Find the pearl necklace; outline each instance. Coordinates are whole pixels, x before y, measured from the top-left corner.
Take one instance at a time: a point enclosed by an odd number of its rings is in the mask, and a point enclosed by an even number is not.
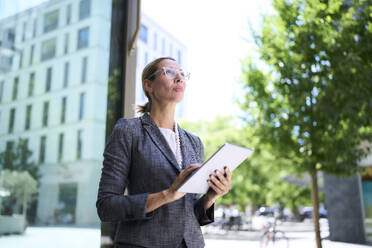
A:
[[[183,161],[181,151],[180,139],[179,135],[178,126],[176,122],[175,122],[174,126],[175,132],[176,150],[176,159],[178,164],[181,169],[182,169],[182,163]]]

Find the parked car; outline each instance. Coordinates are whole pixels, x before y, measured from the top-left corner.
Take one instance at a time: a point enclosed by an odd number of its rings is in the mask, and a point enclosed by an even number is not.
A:
[[[313,208],[314,207],[305,207],[300,210],[300,216],[301,220],[303,220],[307,218],[312,218]],[[327,218],[327,210],[322,207],[320,207],[319,210],[319,217],[322,218]]]
[[[275,212],[274,209],[273,209],[269,207],[261,207],[256,211],[256,215],[261,216],[274,216]]]

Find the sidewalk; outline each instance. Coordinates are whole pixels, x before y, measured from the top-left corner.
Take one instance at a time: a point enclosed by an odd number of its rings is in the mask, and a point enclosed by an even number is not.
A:
[[[207,227],[202,227],[206,243],[206,248],[260,248],[260,241],[261,231],[225,231],[212,226]],[[316,248],[316,244],[313,224],[311,220],[303,222],[288,222],[280,223],[276,228],[276,229],[284,232],[287,239],[280,239],[275,242],[275,246],[270,242],[267,247],[290,248]],[[328,223],[324,218],[320,223],[321,230],[322,244],[322,248],[361,248],[372,247],[371,245],[362,245],[339,242],[331,241],[326,238],[329,236]],[[256,223],[256,227],[261,225],[263,223]]]
[[[66,248],[83,248],[87,247],[92,248],[99,248],[100,242],[100,229],[96,228],[84,228],[62,227],[28,227],[26,231],[23,235],[14,235],[0,236],[0,248],[11,248]],[[206,248],[260,248],[260,241],[259,243],[260,232],[239,231],[239,232],[232,231],[225,233],[205,234],[205,238]],[[270,243],[267,247],[286,248],[316,248],[313,231],[299,231],[297,232],[285,232],[290,241],[282,240],[277,241],[274,246]],[[372,247],[365,245],[359,245],[323,240],[323,248],[361,248]]]

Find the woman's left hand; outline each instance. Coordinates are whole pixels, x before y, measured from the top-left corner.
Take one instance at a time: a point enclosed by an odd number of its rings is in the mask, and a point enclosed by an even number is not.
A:
[[[224,195],[228,193],[231,187],[231,174],[230,170],[226,167],[224,169],[224,174],[217,170],[215,171],[215,175],[210,175],[210,177],[208,181],[208,185],[210,186],[211,190],[208,191],[207,196],[208,198],[214,202],[217,198]]]

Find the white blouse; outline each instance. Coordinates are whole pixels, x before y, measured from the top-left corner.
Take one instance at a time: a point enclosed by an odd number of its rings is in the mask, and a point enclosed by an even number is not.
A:
[[[182,156],[180,147],[180,143],[179,138],[177,124],[175,126],[176,132],[172,131],[171,129],[165,128],[159,128],[161,132],[167,141],[177,160],[179,167],[182,168]]]

